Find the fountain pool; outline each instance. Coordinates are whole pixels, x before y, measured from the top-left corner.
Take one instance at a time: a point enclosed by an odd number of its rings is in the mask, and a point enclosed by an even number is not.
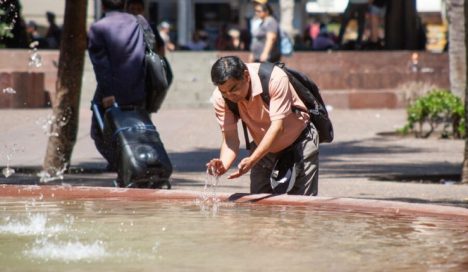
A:
[[[124,189],[105,189],[108,194],[103,194],[103,200],[95,197],[82,198],[78,197],[62,198],[61,189],[54,190],[28,189],[23,188],[21,194],[14,197],[0,193],[0,262],[2,270],[11,271],[233,271],[379,271],[391,270],[418,271],[465,270],[468,264],[468,223],[466,217],[434,216],[418,214],[371,211],[354,212],[347,208],[340,209],[302,205],[254,205],[250,200],[243,203],[203,201],[199,199],[144,201],[140,198],[127,198],[129,192],[147,192],[152,190]],[[1,192],[13,188],[4,186]],[[86,189],[80,195],[86,195]]]

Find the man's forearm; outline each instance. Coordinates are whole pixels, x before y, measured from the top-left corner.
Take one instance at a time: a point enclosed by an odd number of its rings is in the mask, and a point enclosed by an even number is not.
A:
[[[226,170],[230,168],[236,157],[238,153],[240,144],[237,134],[237,130],[236,129],[235,133],[231,132],[225,133],[222,145],[221,144],[220,158]]]
[[[271,124],[266,133],[264,137],[250,157],[254,162],[257,162],[262,158],[268,153],[270,152],[271,148],[280,134],[282,134],[284,129],[283,124],[283,120],[276,120],[271,123]]]

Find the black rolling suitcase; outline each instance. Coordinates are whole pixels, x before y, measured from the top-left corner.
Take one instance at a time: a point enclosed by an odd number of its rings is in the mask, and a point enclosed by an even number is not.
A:
[[[105,110],[104,117],[99,122],[102,127],[104,137],[108,137],[112,138],[112,144],[115,148],[117,156],[118,178],[117,182],[119,186],[124,187],[149,188],[161,188],[165,186],[170,190],[171,186],[169,179],[172,172],[172,165],[154,124],[152,122],[148,113],[143,109],[132,107],[120,107],[115,105]],[[101,115],[96,114],[98,107],[94,104],[93,109],[98,120]]]

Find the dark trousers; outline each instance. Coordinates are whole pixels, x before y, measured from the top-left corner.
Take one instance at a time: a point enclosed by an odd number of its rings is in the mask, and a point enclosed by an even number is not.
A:
[[[95,114],[93,113],[90,133],[91,137],[94,141],[96,147],[99,153],[108,161],[108,169],[113,170],[117,169],[116,161],[116,157],[115,150],[112,145],[112,139],[110,135],[105,135],[101,130],[97,121],[96,122]]]
[[[293,145],[293,147],[299,155],[300,159],[294,166],[296,169],[296,181],[294,186],[288,194],[295,195],[317,196],[318,190],[319,145],[318,132],[312,123],[305,130],[305,137],[300,137]],[[270,183],[270,177],[279,154],[268,153],[251,169],[250,176],[251,183],[250,186],[250,192],[254,194],[267,193],[273,193]],[[253,148],[251,152],[255,150],[256,146],[252,144]]]
[[[348,4],[348,5],[343,15],[343,19],[341,23],[340,30],[338,38],[338,44],[341,44],[347,26],[349,22],[352,18],[357,17],[358,23],[358,31],[357,44],[360,45],[362,41],[365,24],[365,17],[368,10],[368,4]]]

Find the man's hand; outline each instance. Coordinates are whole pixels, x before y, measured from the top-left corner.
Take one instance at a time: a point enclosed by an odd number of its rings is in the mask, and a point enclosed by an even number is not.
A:
[[[247,157],[243,159],[242,159],[238,166],[238,170],[234,173],[228,176],[228,179],[232,179],[237,178],[248,172],[254,165],[256,163],[250,158],[252,157]]]
[[[227,170],[224,166],[222,161],[218,158],[216,158],[209,161],[206,165],[208,173],[211,175],[218,176],[223,175]]]
[[[115,102],[115,96],[107,96],[102,99],[102,104],[105,109],[111,107]]]

